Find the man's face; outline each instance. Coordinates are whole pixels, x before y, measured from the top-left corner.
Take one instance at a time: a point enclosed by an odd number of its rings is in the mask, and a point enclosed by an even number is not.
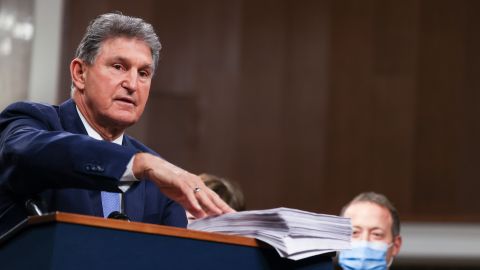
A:
[[[78,93],[74,98],[78,106],[83,108],[82,112],[90,123],[94,128],[99,126],[105,129],[125,129],[138,121],[144,110],[148,97],[153,71],[153,62],[150,48],[145,42],[137,39],[119,37],[105,40],[102,44],[94,63],[90,65],[82,62],[83,74],[83,83],[76,85]]]
[[[393,221],[390,213],[387,208],[378,205],[370,202],[356,202],[347,207],[344,213],[345,217],[351,218],[353,230],[352,235],[352,240],[358,240],[376,242],[384,242],[388,244],[393,244],[389,249],[387,255],[387,262],[390,262],[391,257],[397,255],[400,249],[401,243],[401,236],[393,237],[392,232],[392,227]]]

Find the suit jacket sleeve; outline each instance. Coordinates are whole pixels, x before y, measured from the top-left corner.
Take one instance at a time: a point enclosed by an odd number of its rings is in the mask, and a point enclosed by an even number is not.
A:
[[[118,191],[117,182],[121,177],[129,161],[136,151],[111,143],[94,139],[82,134],[75,134],[64,131],[59,118],[57,110],[51,106],[33,103],[15,103],[8,107],[0,116],[0,188],[6,189],[16,196],[28,196],[50,188],[76,188],[111,191]]]

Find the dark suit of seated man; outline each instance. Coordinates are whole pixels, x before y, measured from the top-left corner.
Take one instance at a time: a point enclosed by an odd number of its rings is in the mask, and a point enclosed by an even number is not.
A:
[[[34,197],[45,203],[45,211],[61,211],[105,217],[115,210],[123,210],[132,221],[186,227],[185,209],[197,217],[216,215],[234,211],[212,191],[204,185],[200,178],[162,159],[153,151],[134,139],[124,134],[126,128],[136,123],[143,113],[148,97],[152,77],[157,65],[161,46],[152,26],[139,18],[110,13],[99,16],[90,23],[70,65],[72,84],[72,98],[59,106],[24,102],[13,103],[0,114],[0,233],[29,215],[24,203]]]

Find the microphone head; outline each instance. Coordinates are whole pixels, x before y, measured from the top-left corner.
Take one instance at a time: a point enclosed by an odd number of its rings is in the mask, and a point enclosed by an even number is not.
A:
[[[126,214],[122,213],[118,212],[120,211],[115,211],[111,212],[108,216],[108,218],[115,219],[123,220],[128,221],[130,221],[129,217]]]
[[[35,216],[39,216],[43,215],[43,212],[40,207],[41,203],[38,199],[31,198],[25,201],[25,207],[27,211],[28,215]]]

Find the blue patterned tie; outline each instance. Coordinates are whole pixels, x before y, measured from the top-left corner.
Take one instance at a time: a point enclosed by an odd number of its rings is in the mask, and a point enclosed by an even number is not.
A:
[[[109,192],[102,191],[101,194],[103,213],[104,217],[108,217],[109,214],[115,211],[119,211],[120,213],[120,198],[119,193]]]

